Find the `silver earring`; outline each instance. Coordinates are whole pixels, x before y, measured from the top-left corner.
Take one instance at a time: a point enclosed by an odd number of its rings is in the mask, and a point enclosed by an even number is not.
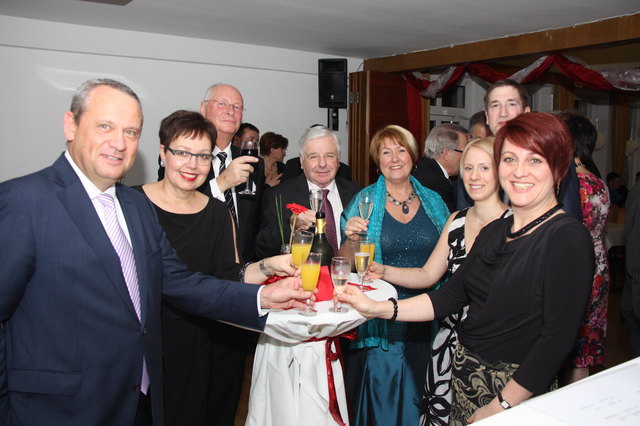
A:
[[[160,166],[163,167],[165,167],[165,161],[163,160],[160,161]]]

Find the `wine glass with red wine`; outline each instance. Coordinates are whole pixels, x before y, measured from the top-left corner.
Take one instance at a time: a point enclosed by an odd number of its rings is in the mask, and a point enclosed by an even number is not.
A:
[[[252,156],[258,158],[258,142],[253,140],[246,140],[242,142],[241,149],[241,156]],[[239,194],[246,195],[255,195],[255,191],[253,189],[253,181],[251,173],[247,180],[245,189],[239,192]]]

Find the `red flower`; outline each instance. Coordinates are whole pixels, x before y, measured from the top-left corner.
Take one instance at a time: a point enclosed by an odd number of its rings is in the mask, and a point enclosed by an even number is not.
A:
[[[298,204],[292,203],[288,204],[287,203],[286,208],[289,209],[292,213],[293,214],[299,214],[304,212],[308,210],[306,207]]]

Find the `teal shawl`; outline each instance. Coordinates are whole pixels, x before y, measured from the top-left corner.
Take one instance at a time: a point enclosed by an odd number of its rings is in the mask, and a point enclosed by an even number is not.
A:
[[[375,253],[374,260],[382,264],[382,250],[380,246],[380,237],[386,202],[386,184],[384,178],[381,174],[377,182],[364,189],[374,193],[373,210],[368,228],[368,234],[375,244]],[[422,207],[439,232],[441,233],[449,215],[448,208],[437,193],[421,185],[414,177],[410,175],[410,180],[414,190],[421,203]],[[387,329],[387,320],[373,319],[358,327],[358,336],[354,347],[365,348],[381,346],[384,350],[388,350]],[[343,244],[346,238],[345,229],[347,220],[354,216],[359,216],[359,192],[344,210],[341,216],[341,231],[343,236]],[[442,281],[431,288],[435,289],[441,287]]]

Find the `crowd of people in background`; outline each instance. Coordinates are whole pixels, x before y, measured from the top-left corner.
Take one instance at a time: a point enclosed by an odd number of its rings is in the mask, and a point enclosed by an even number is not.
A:
[[[253,347],[252,333],[233,325],[259,331],[265,326],[264,309],[297,306],[312,295],[300,289],[299,274],[282,248],[295,230],[311,230],[316,223],[308,192],[322,190],[327,238],[335,254],[352,259],[362,237],[376,245],[367,276],[387,281],[397,290],[397,299],[375,303],[353,285],[337,297],[370,319],[358,328],[356,340],[342,342],[350,425],[457,425],[485,418],[535,396],[589,376],[589,368],[603,365],[610,278],[604,230],[611,207],[626,207],[627,275],[622,311],[635,356],[640,355],[640,273],[637,262],[640,237],[640,184],[628,191],[619,172],[611,171],[604,181],[593,157],[598,132],[588,118],[575,111],[532,113],[526,88],[511,80],[500,80],[487,89],[483,109],[470,117],[468,127],[446,122],[430,130],[421,153],[415,136],[394,123],[379,129],[367,143],[379,177],[366,188],[353,181],[350,167],[341,161],[341,144],[337,133],[322,125],[310,125],[297,140],[295,157],[286,161],[290,138],[243,121],[244,101],[238,88],[220,82],[207,88],[197,111],[177,110],[162,120],[159,131],[158,180],[130,188],[117,183],[133,164],[142,123],[142,109],[135,92],[120,82],[103,79],[88,81],[78,89],[63,123],[68,150],[53,166],[35,174],[0,184],[0,271],[6,282],[0,317],[4,382],[0,382],[0,420],[13,424],[233,425],[240,396],[246,360]],[[373,195],[373,210],[369,218],[359,217],[358,200],[363,190]],[[293,202],[310,209],[294,216],[289,209],[275,209]],[[275,275],[288,278],[268,286],[235,285],[264,283]],[[255,143],[255,153],[244,150],[248,141]],[[119,232],[114,238],[109,229],[114,222]],[[110,207],[103,203],[104,193],[112,198]]]

